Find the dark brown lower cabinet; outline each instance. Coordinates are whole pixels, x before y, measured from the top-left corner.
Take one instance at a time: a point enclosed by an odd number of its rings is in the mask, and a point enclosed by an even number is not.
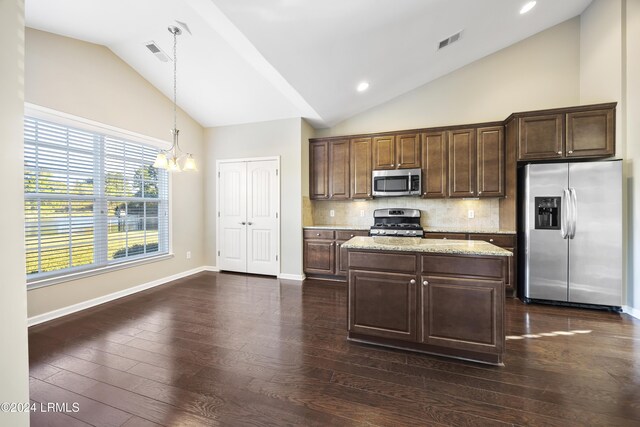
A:
[[[352,269],[349,273],[349,293],[351,302],[349,316],[349,331],[378,337],[414,341],[416,337],[416,274],[388,273],[369,272]]]
[[[315,229],[312,228],[304,230],[304,244],[303,269],[306,275],[311,278],[319,278],[329,280],[342,281],[346,280],[348,265],[347,254],[346,250],[342,249],[342,244],[356,236],[364,236],[368,235],[368,230],[351,230]]]
[[[478,347],[486,346],[490,350],[496,349],[501,341],[500,335],[504,336],[501,322],[496,322],[495,318],[501,317],[502,313],[497,312],[501,309],[500,299],[504,297],[502,293],[502,282],[497,280],[456,278],[433,276],[423,276],[421,289],[422,309],[420,314],[421,322],[421,342],[426,344],[464,350],[478,351]]]
[[[323,240],[304,240],[304,268],[305,272],[327,275],[333,275],[335,271],[334,269],[335,263],[335,252],[334,250],[335,242]]]
[[[504,284],[508,257],[494,256],[443,254],[425,254],[402,252],[386,252],[349,249],[348,336],[350,340],[501,365],[505,348],[504,321]]]

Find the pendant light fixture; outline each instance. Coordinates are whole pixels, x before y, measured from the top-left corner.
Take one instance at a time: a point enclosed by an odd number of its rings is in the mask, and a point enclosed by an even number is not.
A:
[[[164,169],[171,172],[188,171],[197,171],[195,160],[192,154],[183,152],[180,148],[178,140],[179,136],[179,131],[177,128],[177,36],[181,34],[182,30],[175,26],[169,26],[168,30],[173,36],[173,61],[174,65],[173,82],[174,93],[173,91],[174,123],[172,131],[172,145],[168,150],[164,150],[159,152],[153,165],[156,168]]]

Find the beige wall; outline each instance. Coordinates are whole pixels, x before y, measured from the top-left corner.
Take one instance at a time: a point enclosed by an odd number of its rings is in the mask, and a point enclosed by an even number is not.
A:
[[[206,168],[206,225],[205,242],[208,265],[216,266],[216,223],[215,212],[217,212],[216,199],[216,160],[277,156],[281,156],[281,258],[281,274],[302,275],[302,151],[302,119],[297,118],[249,124],[209,128],[205,130]]]
[[[169,130],[172,126],[172,102],[109,50],[105,47],[32,29],[26,31],[25,98],[28,102],[160,139],[170,140]],[[171,187],[172,239],[175,256],[171,259],[28,291],[29,316],[33,316],[189,270],[204,265],[204,251],[202,237],[204,230],[203,186],[204,172],[173,174]],[[203,128],[180,110],[178,120],[181,146],[202,162],[203,156]],[[192,251],[192,259],[186,260],[186,251]]]
[[[580,104],[590,104],[613,101],[618,102],[616,121],[616,155],[621,158],[625,156],[625,136],[626,130],[622,125],[625,113],[625,109],[623,93],[623,36],[622,13],[622,0],[596,0],[584,11],[580,18]]]
[[[12,402],[21,403],[29,401],[28,386],[27,314],[27,299],[25,287],[25,268],[23,236],[24,225],[23,214],[24,197],[22,184],[23,178],[23,141],[22,137],[23,119],[24,30],[24,0],[1,0],[0,5],[0,92],[0,130],[2,134],[0,141],[0,183],[0,198],[4,206],[0,223],[0,232],[4,242],[12,243],[0,245],[0,268],[2,272],[0,283],[0,364],[0,402]],[[0,412],[0,426],[29,426],[28,413],[18,413]]]
[[[477,61],[393,100],[348,119],[329,129],[317,130],[317,136],[342,135],[435,126],[461,124],[505,119],[512,112],[579,104],[579,63],[580,23],[579,18],[574,18]]]
[[[638,118],[640,114],[640,0],[594,0],[581,16],[580,103],[590,103],[612,101],[618,101],[616,128],[616,156],[624,159],[624,184],[626,197],[624,201],[624,230],[626,268],[625,269],[626,297],[623,303],[636,310],[635,315],[640,314],[640,276],[636,267],[640,259],[640,187],[636,181],[640,173],[640,124]]]
[[[627,304],[636,310],[636,315],[640,316],[640,0],[626,0],[626,69],[625,73],[626,79],[625,89],[626,107],[626,134],[627,142],[626,147],[628,214],[629,221],[627,233],[628,239],[628,295]]]

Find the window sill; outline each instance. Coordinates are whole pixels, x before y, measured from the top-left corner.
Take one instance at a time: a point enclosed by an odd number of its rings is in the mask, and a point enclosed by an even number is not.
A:
[[[49,286],[65,282],[72,281],[92,276],[98,275],[151,263],[167,260],[174,257],[173,252],[161,255],[129,261],[94,269],[47,278],[39,279],[27,282],[27,291]]]

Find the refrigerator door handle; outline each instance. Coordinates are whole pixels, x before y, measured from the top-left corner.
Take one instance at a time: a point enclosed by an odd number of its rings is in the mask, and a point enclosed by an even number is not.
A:
[[[569,238],[572,239],[575,237],[577,226],[577,194],[575,188],[569,188],[569,192],[571,197],[571,214],[570,223]]]
[[[568,223],[568,216],[570,203],[569,202],[570,198],[569,189],[563,189],[563,193],[561,211],[561,216],[560,220],[561,224],[561,234],[563,239],[567,239],[569,234]]]

